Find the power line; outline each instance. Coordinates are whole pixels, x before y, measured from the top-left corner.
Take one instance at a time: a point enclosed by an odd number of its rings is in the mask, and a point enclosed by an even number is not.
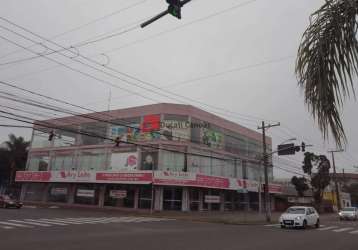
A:
[[[88,22],[63,32],[51,37],[51,39],[55,39],[57,38],[73,32],[81,29],[95,23],[103,20],[121,13],[125,11],[133,8],[145,3],[146,1],[147,0],[142,0],[144,1],[137,2],[133,4],[120,9],[116,11],[110,13],[106,15],[100,17]],[[10,55],[17,53],[22,50],[15,50],[0,56],[0,60],[1,59]],[[38,43],[35,43],[26,48],[31,48],[34,46],[38,45]]]

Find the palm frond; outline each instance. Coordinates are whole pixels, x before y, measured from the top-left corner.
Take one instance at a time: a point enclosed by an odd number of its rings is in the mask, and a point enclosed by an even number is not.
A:
[[[329,131],[331,132],[337,144],[341,146],[347,142],[346,136],[342,122],[340,112],[343,107],[344,101],[351,96],[352,93],[355,98],[354,84],[353,80],[358,74],[358,49],[357,32],[358,0],[326,0],[326,3],[318,10],[311,15],[310,24],[303,35],[296,63],[296,74],[300,85],[304,92],[305,100],[309,110],[312,114],[322,132],[325,139],[329,138]]]

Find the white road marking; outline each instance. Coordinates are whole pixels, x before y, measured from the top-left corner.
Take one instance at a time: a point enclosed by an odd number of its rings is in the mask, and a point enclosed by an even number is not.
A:
[[[279,224],[268,224],[263,226],[267,227],[277,227],[281,225]]]
[[[333,230],[335,232],[342,232],[354,229],[355,228],[349,227],[345,228],[344,228]]]
[[[327,227],[316,229],[322,231],[334,229],[338,228],[338,226],[330,226],[328,227]]]
[[[42,222],[47,224],[58,225],[63,226],[67,226],[68,224],[61,223],[57,222],[52,222],[47,220],[41,219],[36,219],[38,220],[32,219],[26,219],[24,220],[34,222],[38,222],[42,223]]]
[[[9,220],[7,221],[18,223],[23,223],[32,225],[45,227],[49,227],[52,225],[39,223],[33,222],[24,221],[18,220]]]
[[[0,221],[0,225],[1,224],[8,226],[20,227],[25,228],[33,228],[32,226],[20,224],[7,222]]]
[[[354,231],[351,231],[350,234],[358,234],[358,230]]]
[[[5,229],[13,229],[15,227],[5,226],[0,226],[0,228]]]

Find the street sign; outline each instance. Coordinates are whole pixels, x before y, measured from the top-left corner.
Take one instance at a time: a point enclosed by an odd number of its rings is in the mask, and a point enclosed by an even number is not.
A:
[[[110,197],[117,199],[122,199],[127,197],[127,191],[125,190],[110,190]]]

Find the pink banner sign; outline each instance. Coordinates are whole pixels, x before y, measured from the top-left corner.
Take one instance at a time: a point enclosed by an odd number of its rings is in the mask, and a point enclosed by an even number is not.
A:
[[[129,183],[144,184],[148,184],[152,182],[152,172],[128,172],[124,173],[112,172],[100,172],[96,174],[96,182],[103,183]]]
[[[51,172],[45,171],[34,172],[26,171],[17,171],[16,174],[15,181],[20,182],[24,182],[28,181],[33,182],[49,182],[52,176],[51,177]]]

